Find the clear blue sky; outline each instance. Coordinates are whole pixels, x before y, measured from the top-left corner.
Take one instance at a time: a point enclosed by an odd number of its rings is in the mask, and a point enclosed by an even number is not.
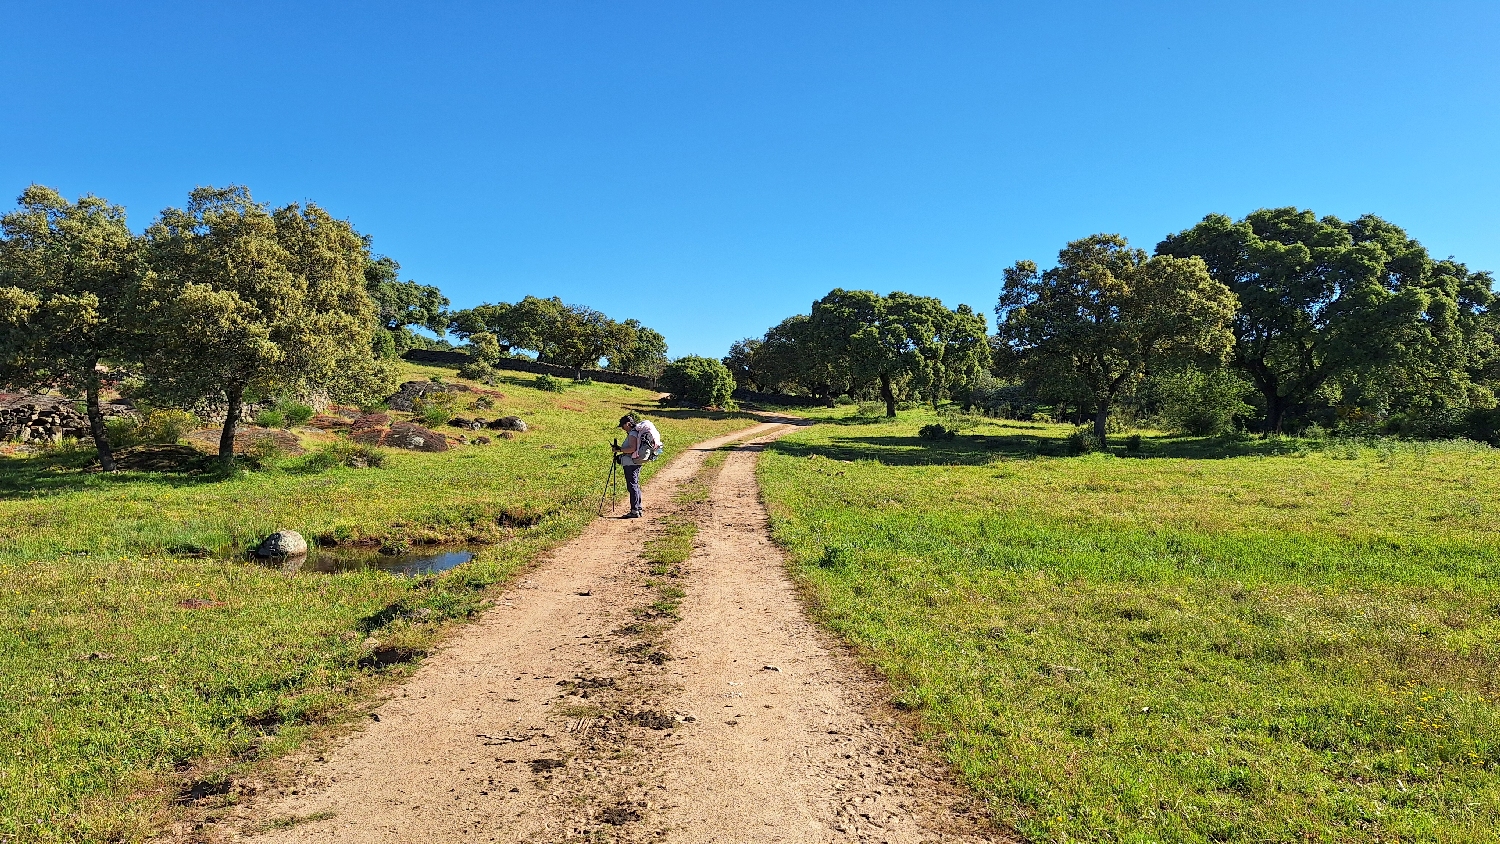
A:
[[[33,181],[76,195],[91,191],[127,206],[137,230],[197,184],[243,183],[270,204],[312,199],[365,232],[415,280],[440,286],[458,306],[549,294],[645,322],[666,334],[673,354],[722,354],[736,338],[758,334],[835,286],[928,293],[991,313],[1005,266],[1022,257],[1048,264],[1064,241],[1099,231],[1121,232],[1142,248],[1214,211],[1239,216],[1258,207],[1294,205],[1345,218],[1372,211],[1406,228],[1439,256],[1453,255],[1474,268],[1500,270],[1500,2],[986,3],[756,2],[735,3],[84,3],[0,2],[0,194],[11,198]]]

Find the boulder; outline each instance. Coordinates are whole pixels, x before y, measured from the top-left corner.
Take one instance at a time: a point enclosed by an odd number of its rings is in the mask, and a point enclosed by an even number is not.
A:
[[[306,541],[298,532],[287,530],[282,530],[273,533],[264,539],[255,550],[256,556],[267,558],[275,558],[305,556],[309,549]]]
[[[525,432],[528,428],[527,424],[517,416],[508,416],[499,418],[487,424],[490,429],[519,432]]]
[[[414,380],[403,383],[397,392],[387,399],[387,406],[394,410],[412,412],[414,402],[429,393],[459,392],[467,392],[468,388],[464,385],[448,384],[441,384],[430,381],[422,381]]]

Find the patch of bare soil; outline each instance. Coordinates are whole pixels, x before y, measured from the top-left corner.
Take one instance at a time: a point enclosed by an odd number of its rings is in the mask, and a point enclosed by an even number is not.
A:
[[[298,779],[265,789],[212,826],[180,824],[172,839],[271,842],[495,841],[500,842],[1009,842],[883,705],[886,691],[808,620],[769,534],[753,473],[758,445],[791,429],[786,425],[766,424],[692,448],[658,473],[646,490],[646,520],[600,519],[502,597],[497,606],[438,651],[374,713],[365,729],[317,757],[305,760]],[[664,515],[695,519],[702,528],[688,563],[663,571],[644,562],[641,549]],[[698,473],[709,450],[742,439],[713,480],[708,503],[667,505],[678,486]]]
[[[293,456],[303,454],[304,450],[298,438],[289,431],[255,426],[246,426],[235,430],[233,452],[242,455],[250,454],[259,448],[267,447],[259,444],[265,442],[280,453]],[[217,454],[221,432],[219,428],[205,428],[190,432],[183,438],[185,442],[206,453]]]

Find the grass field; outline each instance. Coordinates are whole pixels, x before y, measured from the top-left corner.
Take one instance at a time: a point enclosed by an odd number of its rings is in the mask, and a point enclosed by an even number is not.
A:
[[[1140,453],[1064,457],[1064,427],[987,421],[949,441],[928,442],[914,434],[932,416],[914,411],[892,424],[839,411],[833,419],[780,440],[765,452],[759,471],[777,534],[822,618],[892,679],[898,705],[909,709],[1003,822],[1035,841],[1182,842],[1231,841],[1496,841],[1500,818],[1500,451],[1468,444],[1326,443],[1145,439]]]
[[[0,763],[0,842],[134,841],[163,819],[173,799],[224,792],[233,773],[288,748],[356,711],[378,685],[403,675],[451,620],[465,618],[482,607],[488,589],[588,523],[609,463],[608,444],[623,408],[642,408],[657,421],[670,450],[753,423],[747,416],[656,410],[653,394],[612,385],[576,385],[561,394],[532,390],[525,376],[498,385],[506,398],[484,415],[519,414],[532,428],[515,439],[432,454],[392,451],[384,468],[301,471],[296,461],[226,479],[165,473],[92,474],[78,471],[79,456],[0,458]],[[405,578],[372,571],[290,575],[226,555],[191,559],[169,553],[170,548],[244,549],[275,528],[391,543],[472,538],[491,540],[471,563],[439,576]],[[408,378],[439,374],[455,381],[452,370],[409,366]],[[519,515],[534,526],[497,528],[497,518]]]

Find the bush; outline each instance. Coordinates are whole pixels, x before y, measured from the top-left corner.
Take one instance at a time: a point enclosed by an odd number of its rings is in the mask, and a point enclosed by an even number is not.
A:
[[[286,416],[282,411],[273,407],[259,411],[254,418],[255,423],[260,426],[270,428],[279,428],[284,426],[286,422]]]
[[[669,363],[663,372],[660,380],[663,387],[671,394],[674,401],[705,407],[732,407],[731,397],[734,387],[734,381],[728,369],[719,360],[696,356],[685,356]]]
[[[1021,420],[1029,420],[1037,410],[1037,399],[1023,385],[1004,382],[988,373],[980,373],[976,378],[958,392],[955,398],[992,416]]]
[[[138,435],[139,421],[133,417],[121,416],[105,419],[106,438],[112,448],[118,449],[133,446],[140,442]]]
[[[543,374],[536,377],[534,383],[534,387],[540,390],[551,392],[564,392],[568,387],[568,382],[560,378],[555,378],[549,375]]]
[[[439,426],[447,423],[453,416],[458,399],[455,393],[443,391],[426,393],[413,400],[412,405],[413,412],[419,416],[428,426]]]
[[[136,427],[134,432],[136,441],[140,443],[165,444],[177,444],[185,435],[200,426],[199,420],[192,414],[186,411],[175,409],[163,409],[148,412],[142,422]]]
[[[452,410],[441,405],[431,404],[421,408],[418,412],[423,421],[429,426],[435,427],[443,425],[453,418]]]
[[[1187,371],[1159,377],[1156,386],[1161,396],[1161,418],[1164,426],[1170,431],[1197,436],[1212,436],[1231,432],[1235,418],[1253,413],[1253,408],[1243,400],[1251,388],[1249,383],[1234,373],[1223,371],[1210,372]]]
[[[458,371],[458,375],[463,378],[488,384],[492,384],[498,377],[499,373],[492,365],[483,361],[470,361],[462,366]]]
[[[308,405],[296,402],[288,402],[277,405],[285,417],[288,426],[303,425],[311,419],[314,414],[313,408]]]
[[[941,424],[935,423],[925,425],[919,429],[918,434],[920,438],[934,441],[951,440],[956,436],[957,430],[950,429]]]
[[[1066,442],[1068,453],[1072,455],[1081,455],[1103,450],[1103,445],[1095,434],[1091,425],[1077,426],[1067,437]]]
[[[1126,451],[1129,453],[1139,453],[1142,446],[1142,436],[1138,433],[1133,433],[1127,437],[1125,444]]]
[[[329,444],[309,454],[301,460],[295,470],[306,472],[318,472],[340,467],[357,468],[382,468],[386,461],[386,453],[378,448],[345,440],[340,440]]]

